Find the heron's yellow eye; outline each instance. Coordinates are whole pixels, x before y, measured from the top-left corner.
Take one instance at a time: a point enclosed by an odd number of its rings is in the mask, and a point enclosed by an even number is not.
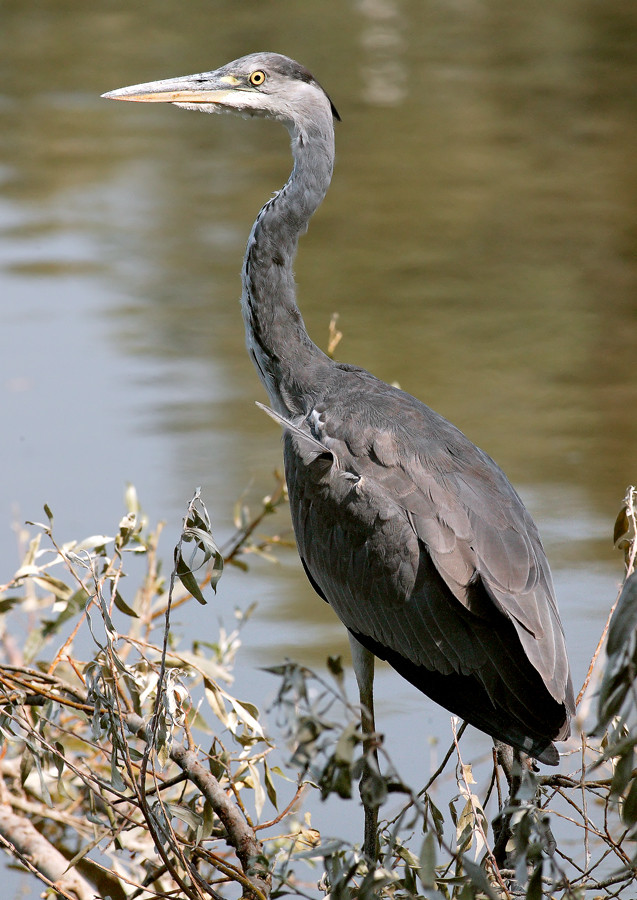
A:
[[[257,70],[250,75],[249,79],[250,83],[254,86],[259,86],[263,84],[266,77],[264,72],[260,70]]]

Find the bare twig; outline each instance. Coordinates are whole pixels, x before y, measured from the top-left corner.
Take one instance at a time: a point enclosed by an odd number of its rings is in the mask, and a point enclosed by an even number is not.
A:
[[[337,327],[337,323],[340,315],[336,312],[332,314],[329,325],[329,334],[327,351],[327,355],[333,360],[335,351],[343,336],[343,334]]]
[[[255,895],[260,900],[265,900],[269,892],[269,874],[260,868],[259,860],[263,855],[263,849],[254,832],[247,824],[236,806],[231,802],[226,793],[217,780],[201,763],[195,753],[189,750],[180,743],[173,741],[169,756],[186,774],[191,782],[195,784],[210,804],[226,829],[229,841],[234,848],[244,871],[248,877]],[[126,716],[126,724],[130,731],[147,740],[145,722],[138,715],[130,714]]]

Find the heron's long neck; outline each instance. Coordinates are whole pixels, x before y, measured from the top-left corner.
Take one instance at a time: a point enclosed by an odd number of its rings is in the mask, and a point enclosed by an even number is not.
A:
[[[307,228],[309,220],[323,199],[331,179],[334,155],[333,127],[330,114],[329,123],[325,120],[322,129],[309,134],[296,129],[291,131],[294,166],[287,184],[260,210],[249,238],[244,261],[242,303],[248,349],[274,409],[285,415],[298,415],[304,412],[321,368],[331,363],[309,338],[296,302],[296,290],[292,267],[299,237]]]

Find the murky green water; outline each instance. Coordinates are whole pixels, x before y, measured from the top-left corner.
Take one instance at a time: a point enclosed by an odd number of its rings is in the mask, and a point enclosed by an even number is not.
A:
[[[367,0],[296,4],[284,2],[126,4],[118,1],[5,3],[0,6],[0,372],[4,473],[0,491],[0,582],[17,561],[11,519],[39,518],[43,501],[53,506],[63,538],[110,529],[120,517],[124,484],[133,480],[150,515],[177,523],[195,485],[201,484],[221,538],[230,532],[232,505],[245,488],[253,499],[271,490],[270,472],[279,462],[279,431],[253,404],[264,395],[244,351],[239,307],[239,272],[245,239],[259,206],[288,174],[287,134],[275,124],[100,101],[99,93],[125,84],[205,70],[256,49],[275,49],[304,61],[329,91],[344,120],[337,130],[337,167],[331,191],[303,241],[297,266],[301,304],[309,332],[324,346],[330,314],[338,310],[344,337],[338,354],[413,392],[457,424],[503,466],[537,518],[553,566],[576,682],[580,682],[622,569],[609,535],[625,486],[637,478],[637,226],[637,7],[621,0],[458,2]],[[254,667],[296,652],[318,663],[334,648],[346,651],[342,630],[311,592],[290,552],[279,567],[257,565],[254,578],[230,574],[217,602],[227,605],[262,600],[248,643],[243,685],[250,691]],[[386,728],[400,749],[405,728],[436,729],[438,713],[389,673],[380,678]]]

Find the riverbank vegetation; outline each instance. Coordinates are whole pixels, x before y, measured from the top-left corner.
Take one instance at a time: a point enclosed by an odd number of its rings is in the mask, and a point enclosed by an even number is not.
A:
[[[253,554],[272,555],[290,536],[277,533],[277,510],[287,502],[281,476],[258,510],[238,513],[235,533],[223,548],[216,545],[206,508],[198,491],[188,506],[169,572],[164,567],[161,525],[150,527],[131,487],[124,516],[111,532],[60,544],[51,510],[22,530],[23,562],[0,592],[0,844],[13,861],[44,884],[44,895],[68,900],[239,897],[264,900],[278,896],[458,900],[473,898],[588,898],[625,896],[637,890],[637,771],[634,764],[637,741],[637,603],[635,491],[629,488],[616,524],[614,542],[624,555],[625,576],[604,649],[601,643],[578,699],[581,711],[558,774],[541,774],[529,766],[517,771],[512,800],[495,764],[475,763],[462,741],[463,725],[450,718],[448,751],[426,784],[407,785],[391,761],[391,745],[377,741],[381,764],[368,786],[369,798],[381,806],[380,858],[373,866],[335,825],[328,837],[314,830],[308,808],[315,796],[337,795],[359,805],[358,783],[365,755],[357,708],[347,697],[342,660],[330,657],[321,672],[284,660],[270,670],[279,684],[270,733],[253,698],[233,696],[232,670],[241,664],[241,631],[250,627],[250,609],[235,612],[232,626],[213,631],[213,617],[207,616],[206,638],[184,646],[170,627],[175,610],[191,603],[193,617],[218,586],[225,565],[246,569]],[[504,865],[496,860],[493,820],[508,823]]]

